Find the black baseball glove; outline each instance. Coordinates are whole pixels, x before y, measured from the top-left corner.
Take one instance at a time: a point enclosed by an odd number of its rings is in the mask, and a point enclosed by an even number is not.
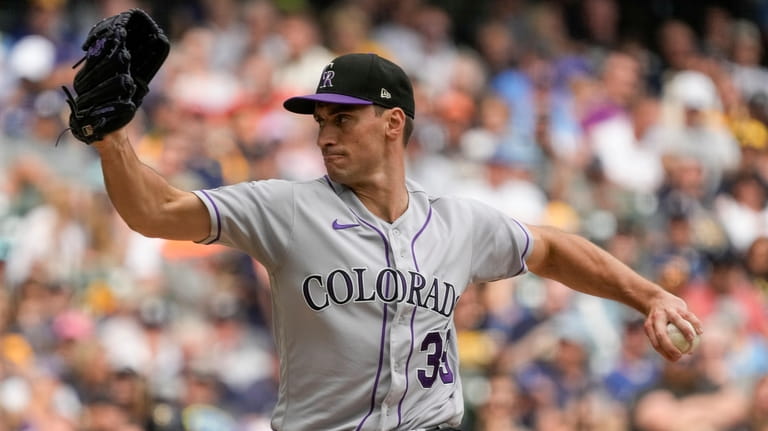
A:
[[[140,9],[132,9],[102,20],[92,27],[82,47],[86,54],[73,68],[85,62],[74,78],[73,86],[76,96],[63,86],[71,110],[69,124],[74,137],[88,144],[100,140],[106,134],[126,125],[133,117],[148,91],[148,85],[167,57],[170,49],[170,43],[162,30],[147,13]]]

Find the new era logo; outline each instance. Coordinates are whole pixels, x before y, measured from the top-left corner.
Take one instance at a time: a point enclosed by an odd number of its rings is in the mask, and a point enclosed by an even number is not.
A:
[[[392,97],[388,90],[384,89],[386,88],[381,88],[380,98],[385,99],[391,99]]]

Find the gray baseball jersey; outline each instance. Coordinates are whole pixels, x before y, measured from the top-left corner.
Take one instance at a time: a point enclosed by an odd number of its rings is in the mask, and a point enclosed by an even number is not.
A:
[[[528,230],[520,223],[487,206],[469,199],[429,197],[416,183],[408,180],[409,204],[405,213],[391,224],[371,214],[350,189],[325,177],[306,182],[271,180],[242,183],[196,193],[209,210],[212,229],[204,243],[222,243],[245,251],[265,265],[271,277],[273,326],[280,363],[279,399],[271,423],[275,430],[411,430],[442,424],[458,425],[464,412],[454,325],[452,315],[457,301],[469,283],[513,277],[526,271],[525,260],[534,246]]]

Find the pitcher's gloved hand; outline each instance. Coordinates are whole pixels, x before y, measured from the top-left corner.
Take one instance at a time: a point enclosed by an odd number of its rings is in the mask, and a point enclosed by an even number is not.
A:
[[[149,90],[148,85],[167,57],[170,49],[170,43],[162,30],[147,13],[140,9],[131,9],[100,21],[92,27],[82,47],[86,54],[73,68],[85,61],[84,65],[76,74],[73,84],[75,95],[63,86],[71,110],[69,124],[74,137],[88,144],[103,139],[104,135],[125,126],[133,117]]]

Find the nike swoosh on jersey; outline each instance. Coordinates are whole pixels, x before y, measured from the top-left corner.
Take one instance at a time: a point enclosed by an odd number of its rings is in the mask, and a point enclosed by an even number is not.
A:
[[[332,224],[333,229],[336,230],[340,230],[352,228],[360,226],[359,224],[343,224],[338,222],[338,219],[335,219]]]

